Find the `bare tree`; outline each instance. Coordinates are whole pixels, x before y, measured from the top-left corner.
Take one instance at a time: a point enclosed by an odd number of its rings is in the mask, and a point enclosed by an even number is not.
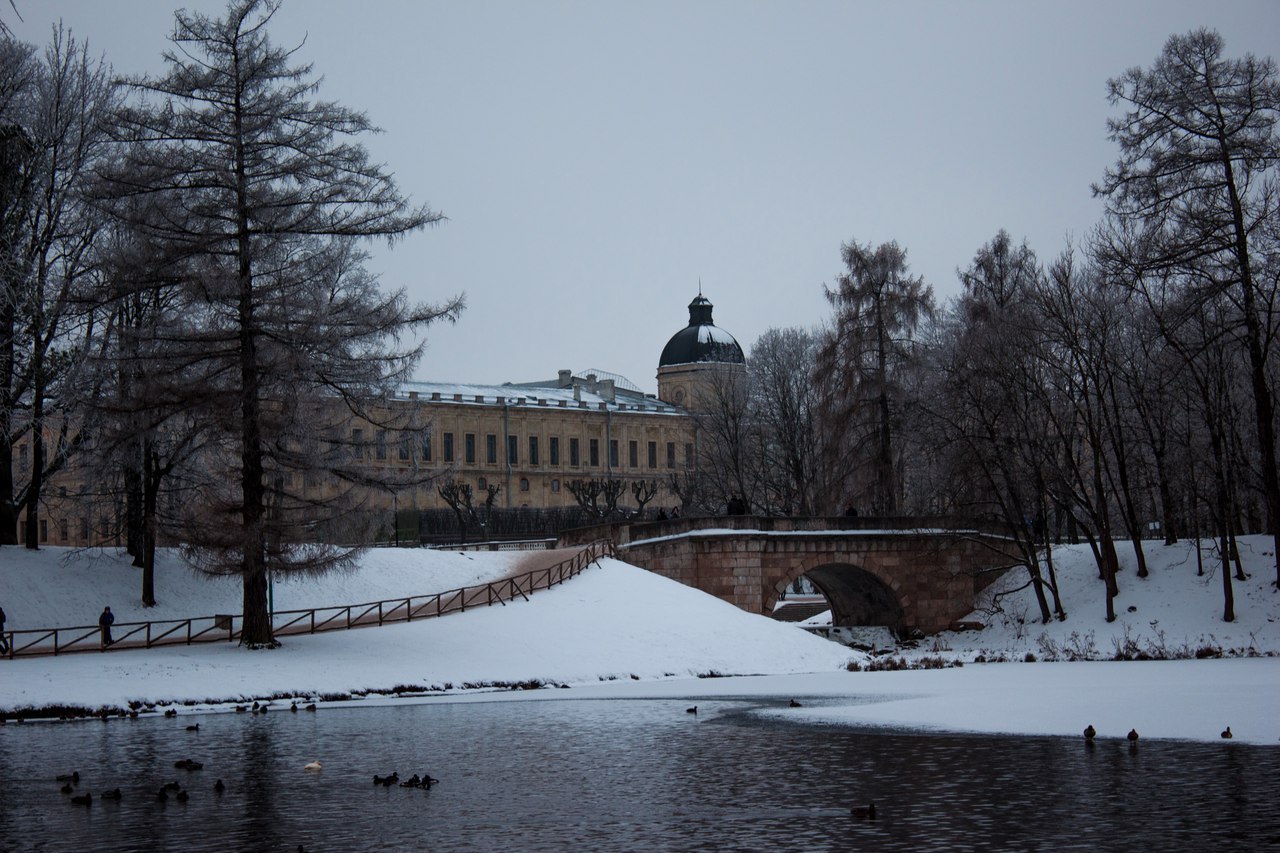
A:
[[[868,423],[871,439],[870,455],[872,475],[871,512],[892,515],[898,511],[901,490],[895,471],[895,429],[900,401],[897,384],[906,365],[917,355],[913,337],[921,321],[934,317],[935,307],[932,289],[918,276],[907,275],[906,252],[893,241],[876,247],[851,241],[841,247],[846,270],[825,293],[835,312],[833,332],[821,351],[819,377],[832,379],[838,391],[832,414],[837,424]]]
[[[618,511],[618,500],[627,488],[625,480],[609,478],[574,479],[568,482],[566,486],[581,508],[599,518],[608,518]]]
[[[1277,213],[1277,166],[1280,162],[1280,79],[1272,59],[1225,58],[1223,41],[1216,32],[1203,29],[1171,37],[1150,69],[1133,68],[1108,83],[1111,102],[1124,108],[1124,114],[1109,121],[1110,138],[1120,146],[1120,159],[1093,191],[1105,198],[1113,229],[1103,239],[1107,257],[1117,269],[1128,269],[1130,286],[1140,290],[1152,274],[1201,271],[1190,279],[1200,283],[1202,296],[1228,292],[1237,306],[1240,335],[1247,357],[1262,481],[1267,503],[1269,527],[1276,540],[1277,584],[1280,580],[1280,475],[1277,471],[1274,396],[1267,376],[1272,337],[1268,336],[1259,299],[1259,247]]]
[[[465,545],[466,539],[467,523],[474,513],[473,504],[473,491],[471,485],[461,480],[450,480],[438,485],[437,491],[440,496],[453,511],[457,519],[460,531],[460,542]]]
[[[3,279],[0,295],[0,464],[0,544],[15,543],[15,524],[20,505],[26,509],[26,547],[38,548],[41,499],[48,478],[64,468],[80,441],[81,413],[75,408],[83,398],[78,372],[93,334],[92,316],[79,313],[75,293],[94,272],[93,243],[100,221],[85,195],[91,171],[104,153],[106,139],[99,125],[116,97],[106,66],[89,58],[88,47],[59,26],[38,59],[29,50],[6,39],[0,53],[5,83],[0,84],[0,140],[3,150]],[[28,448],[23,482],[16,481],[11,465],[12,450],[19,444]]]
[[[456,315],[460,300],[441,306],[409,306],[401,293],[381,294],[353,240],[375,237],[394,239],[442,220],[440,213],[409,205],[386,170],[370,162],[357,137],[375,130],[363,114],[313,98],[318,86],[310,65],[293,65],[296,51],[272,45],[266,30],[279,3],[268,0],[236,0],[220,20],[179,10],[164,76],[126,80],[135,100],[119,112],[113,130],[120,144],[118,161],[102,172],[102,193],[113,213],[166,249],[166,261],[190,308],[180,335],[190,365],[207,380],[202,388],[224,439],[200,458],[212,470],[233,472],[230,483],[213,477],[186,519],[187,555],[205,570],[240,574],[244,584],[242,644],[276,646],[267,605],[268,571],[317,571],[351,564],[357,549],[296,543],[313,538],[318,513],[352,518],[369,491],[387,487],[392,470],[362,465],[358,423],[396,430],[395,408],[382,404],[395,384],[408,376],[423,347],[390,348],[398,335]],[[306,490],[291,474],[323,470],[329,489]]]
[[[946,487],[953,507],[967,514],[994,515],[1005,521],[1021,554],[1044,621],[1064,616],[1047,540],[1047,458],[1044,450],[1052,441],[1046,430],[1044,383],[1034,354],[1040,343],[1035,298],[1043,276],[1034,252],[1024,243],[1016,247],[1003,230],[977,252],[971,265],[958,273],[965,291],[940,327],[931,349],[930,380],[917,404],[926,415],[928,441],[944,458]],[[1052,613],[1046,590],[1053,595]],[[1045,555],[1045,571],[1041,570],[1041,554]]]
[[[638,479],[631,482],[631,492],[637,503],[637,507],[636,516],[642,518],[645,510],[645,507],[657,494],[659,486],[657,482],[642,479]]]
[[[810,515],[816,511],[818,503],[821,432],[819,425],[820,396],[814,377],[819,343],[816,336],[803,329],[768,329],[752,347],[748,362],[753,392],[752,406],[764,435],[766,510],[785,514]]]
[[[765,437],[754,405],[753,376],[738,365],[722,364],[709,371],[698,407],[691,412],[696,434],[696,489],[688,481],[675,492],[689,505],[706,512],[718,512],[731,505],[750,511],[763,506],[766,457]]]

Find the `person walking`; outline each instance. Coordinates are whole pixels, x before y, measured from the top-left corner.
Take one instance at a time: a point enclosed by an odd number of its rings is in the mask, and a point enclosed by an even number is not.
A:
[[[6,618],[3,608],[0,606],[0,654],[9,655],[11,647],[4,629]]]
[[[113,642],[111,631],[115,618],[109,606],[106,606],[99,618],[98,623],[101,629],[102,635],[102,644],[103,648],[110,646]]]

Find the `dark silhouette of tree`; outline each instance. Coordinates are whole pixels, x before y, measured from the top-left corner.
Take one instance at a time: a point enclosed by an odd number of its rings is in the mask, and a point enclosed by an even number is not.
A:
[[[581,508],[599,518],[606,518],[617,512],[618,500],[627,488],[625,480],[609,478],[574,479],[568,482],[566,486]]]
[[[631,492],[637,504],[636,516],[642,518],[644,513],[645,507],[657,494],[659,486],[657,482],[640,479],[631,482]]]
[[[818,380],[831,382],[835,391],[829,414],[831,428],[847,432],[865,424],[868,441],[859,436],[846,451],[871,459],[871,513],[889,515],[897,513],[901,497],[895,461],[895,429],[902,400],[901,383],[917,354],[914,335],[920,323],[935,316],[933,290],[918,276],[909,276],[905,252],[894,241],[875,247],[851,241],[842,246],[842,256],[847,271],[838,277],[835,288],[826,287],[826,295],[834,310],[834,325],[819,357]]]
[[[822,431],[819,424],[820,398],[815,376],[819,340],[804,329],[768,329],[752,347],[747,369],[751,379],[752,399],[750,404],[762,434],[765,470],[763,477],[766,511],[789,515],[811,515],[818,509],[821,494],[825,491],[819,464]]]
[[[1108,82],[1110,101],[1125,113],[1108,121],[1111,139],[1120,146],[1120,158],[1093,190],[1106,199],[1111,228],[1100,236],[1100,254],[1116,276],[1141,294],[1176,275],[1187,289],[1205,299],[1230,292],[1249,369],[1262,487],[1266,496],[1269,527],[1276,539],[1277,581],[1280,585],[1280,475],[1277,471],[1274,396],[1267,376],[1273,336],[1265,319],[1274,306],[1259,303],[1261,293],[1275,294],[1258,280],[1265,243],[1274,237],[1277,208],[1277,166],[1280,162],[1280,79],[1273,61],[1247,55],[1241,59],[1225,58],[1223,41],[1215,31],[1203,29],[1171,37],[1150,69],[1132,68]]]
[[[467,521],[473,514],[473,490],[470,484],[460,480],[451,480],[441,484],[437,488],[437,492],[454,513],[457,519],[460,532],[460,544],[466,544]]]
[[[416,476],[363,464],[362,425],[392,430],[408,429],[383,402],[420,356],[422,345],[392,348],[397,336],[455,316],[460,300],[441,306],[410,306],[401,293],[383,294],[363,264],[362,238],[395,239],[443,219],[426,207],[411,207],[385,168],[371,162],[357,138],[375,129],[363,114],[314,97],[318,87],[310,65],[295,65],[295,51],[274,46],[266,30],[279,3],[268,0],[237,0],[222,19],[178,11],[165,76],[126,80],[133,98],[114,120],[119,157],[101,173],[103,198],[111,212],[165,251],[163,263],[187,307],[180,326],[169,331],[174,356],[198,381],[196,397],[174,403],[209,412],[222,438],[199,455],[211,475],[184,520],[187,557],[206,571],[239,574],[243,582],[243,645],[275,646],[267,603],[268,571],[318,571],[351,564],[358,549],[315,543],[317,525],[355,518],[369,491],[407,486],[391,478]]]
[[[83,440],[81,404],[93,394],[81,369],[93,335],[92,315],[81,311],[75,295],[95,273],[93,243],[101,221],[85,193],[94,166],[105,153],[107,139],[100,126],[116,95],[105,64],[90,60],[87,46],[59,26],[41,55],[6,38],[0,46],[0,168],[0,237],[3,241],[0,284],[0,544],[14,543],[19,508],[26,508],[24,539],[28,548],[38,548],[42,497],[47,480],[62,469]],[[29,448],[22,482],[15,479],[10,458],[15,445]]]

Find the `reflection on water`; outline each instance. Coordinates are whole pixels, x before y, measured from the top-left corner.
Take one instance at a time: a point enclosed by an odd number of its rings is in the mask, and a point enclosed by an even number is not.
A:
[[[1252,849],[1280,844],[1280,812],[1267,803],[1280,772],[1280,748],[1145,741],[1135,753],[1119,741],[1101,741],[1091,749],[1074,739],[928,735],[803,726],[757,720],[748,713],[760,700],[700,702],[698,715],[686,715],[681,701],[592,700],[400,705],[289,714],[203,716],[198,733],[185,731],[192,718],[13,726],[0,728],[0,850],[328,850],[421,848],[551,850],[721,850],[725,849],[1026,850]],[[82,774],[81,790],[122,789],[123,800],[74,807],[53,777],[76,769]],[[397,770],[402,778],[427,772],[443,781],[430,790],[374,786],[371,777]],[[191,791],[189,802],[158,801],[156,790],[173,779]],[[878,821],[855,821],[849,807],[876,801]],[[173,769],[182,757],[204,762],[200,772]],[[325,766],[320,773],[304,773],[302,765],[319,757]],[[219,777],[228,790],[213,793]]]

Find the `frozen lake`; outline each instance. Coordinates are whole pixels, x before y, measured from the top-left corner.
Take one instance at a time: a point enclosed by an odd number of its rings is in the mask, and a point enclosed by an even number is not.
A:
[[[699,714],[685,713],[692,700],[600,700],[454,703],[438,700],[373,707],[323,708],[317,713],[224,714],[0,727],[0,850],[349,850],[353,849],[680,850],[862,849],[959,851],[1016,850],[1254,849],[1280,843],[1280,814],[1269,800],[1280,773],[1280,748],[1221,742],[1142,741],[1136,752],[1113,738],[1089,748],[1080,739],[925,734],[797,725],[753,718],[751,708],[788,703],[757,699],[698,699]],[[395,770],[402,780],[427,771],[442,782],[428,790],[374,786],[372,778]],[[54,777],[75,770],[82,774],[77,793],[93,792],[92,806],[73,805]],[[174,779],[191,793],[188,802],[158,801],[156,789]],[[877,821],[854,820],[848,809],[875,800]],[[174,762],[187,757],[204,764],[202,771],[175,770]],[[120,801],[101,800],[100,792],[119,787]],[[303,772],[313,758],[324,762],[321,772]],[[223,779],[227,791],[214,793],[214,780]]]

